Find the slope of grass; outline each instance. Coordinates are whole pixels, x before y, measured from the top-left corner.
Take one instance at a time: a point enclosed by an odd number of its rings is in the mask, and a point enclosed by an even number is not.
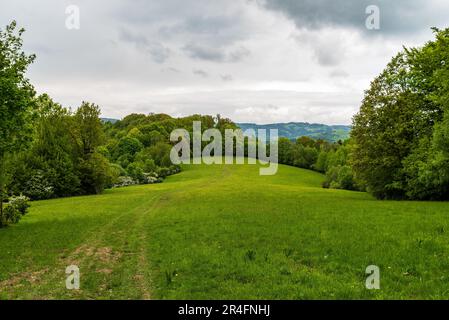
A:
[[[323,177],[313,172],[281,165],[276,176],[258,176],[258,166],[242,165],[186,166],[182,173],[168,178],[163,184],[131,187],[106,191],[103,195],[34,202],[28,215],[17,225],[0,230],[0,298],[78,298],[101,299],[115,298],[190,299],[316,299],[449,298],[449,203],[376,201],[366,193],[321,189]],[[81,291],[72,291],[65,288],[65,268],[72,264],[78,265],[81,272]],[[365,268],[369,265],[378,265],[381,273],[380,290],[365,289]]]

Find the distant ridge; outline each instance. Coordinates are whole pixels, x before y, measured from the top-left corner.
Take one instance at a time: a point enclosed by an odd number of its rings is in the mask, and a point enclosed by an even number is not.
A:
[[[323,139],[332,142],[343,141],[349,138],[349,135],[351,130],[351,126],[345,125],[330,125],[302,122],[291,122],[287,123],[277,123],[260,125],[253,123],[236,123],[242,130],[251,129],[278,129],[278,133],[280,137],[285,137],[292,140],[302,136],[310,137],[316,139]]]
[[[110,123],[114,124],[115,122],[119,121],[118,119],[108,118],[100,118],[103,123]]]
[[[236,123],[242,130],[251,129],[278,129],[279,137],[285,137],[289,139],[294,140],[301,136],[305,136],[317,139],[321,139],[332,142],[343,141],[349,138],[349,135],[352,127],[348,125],[328,125],[315,123],[299,122],[290,122],[288,123],[281,123],[263,124],[263,125],[252,123]],[[112,118],[101,118],[102,123],[111,123],[113,124],[121,120]]]

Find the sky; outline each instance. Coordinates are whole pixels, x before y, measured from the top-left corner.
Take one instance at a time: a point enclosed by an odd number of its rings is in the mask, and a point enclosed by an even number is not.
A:
[[[131,113],[166,113],[176,117],[194,114],[220,114],[237,122],[271,123],[278,122],[306,122],[332,124],[350,124],[352,116],[358,111],[364,92],[393,56],[404,47],[420,46],[433,38],[430,27],[449,28],[449,0],[171,0],[2,0],[0,6],[0,25],[2,29],[13,20],[26,29],[24,36],[25,51],[38,55],[35,63],[30,67],[28,75],[39,93],[47,93],[56,101],[75,110],[84,100],[100,105],[103,117],[121,118]],[[367,28],[367,19],[372,22],[376,12],[366,9],[374,4],[379,10],[378,28]]]

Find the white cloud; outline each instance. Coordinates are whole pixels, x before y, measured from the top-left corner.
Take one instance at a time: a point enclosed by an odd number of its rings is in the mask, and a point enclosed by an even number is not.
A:
[[[4,26],[13,19],[26,28],[25,41],[26,50],[37,54],[37,60],[30,70],[29,76],[40,92],[47,92],[57,101],[67,106],[76,107],[85,99],[101,105],[105,117],[121,117],[132,112],[165,112],[175,116],[196,113],[221,114],[240,122],[302,121],[347,124],[358,109],[364,90],[402,45],[418,45],[431,38],[430,25],[444,26],[446,2],[438,0],[427,1],[424,10],[418,6],[419,0],[394,5],[380,0],[385,7],[381,8],[383,32],[370,34],[364,28],[364,9],[360,14],[360,3],[351,0],[343,13],[335,1],[287,0],[230,1],[226,0],[135,0],[131,3],[124,0],[75,0],[51,1],[3,0],[0,15],[0,25]],[[72,4],[80,6],[81,29],[77,31],[65,29],[65,6]],[[403,22],[410,21],[409,29]]]

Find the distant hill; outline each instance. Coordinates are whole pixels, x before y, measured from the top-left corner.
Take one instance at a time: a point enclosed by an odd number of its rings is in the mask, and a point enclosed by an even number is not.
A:
[[[115,124],[114,123],[120,120],[117,119],[109,118],[100,118],[102,122],[106,123],[110,122],[109,123]]]
[[[329,125],[301,122],[292,122],[288,123],[277,123],[261,125],[250,123],[236,123],[243,131],[247,129],[278,129],[278,133],[280,137],[285,137],[293,140],[302,136],[307,136],[316,139],[321,139],[333,142],[340,140],[344,140],[348,139],[351,128],[351,126],[343,125]]]
[[[345,140],[349,138],[349,134],[351,130],[351,126],[343,125],[330,125],[302,122],[291,122],[289,123],[277,123],[261,125],[253,123],[236,123],[243,131],[247,129],[278,129],[279,137],[285,137],[292,140],[302,136],[307,136],[316,139],[321,139],[333,142],[340,140]],[[105,123],[111,123],[113,124],[120,120],[111,118],[100,118]]]

